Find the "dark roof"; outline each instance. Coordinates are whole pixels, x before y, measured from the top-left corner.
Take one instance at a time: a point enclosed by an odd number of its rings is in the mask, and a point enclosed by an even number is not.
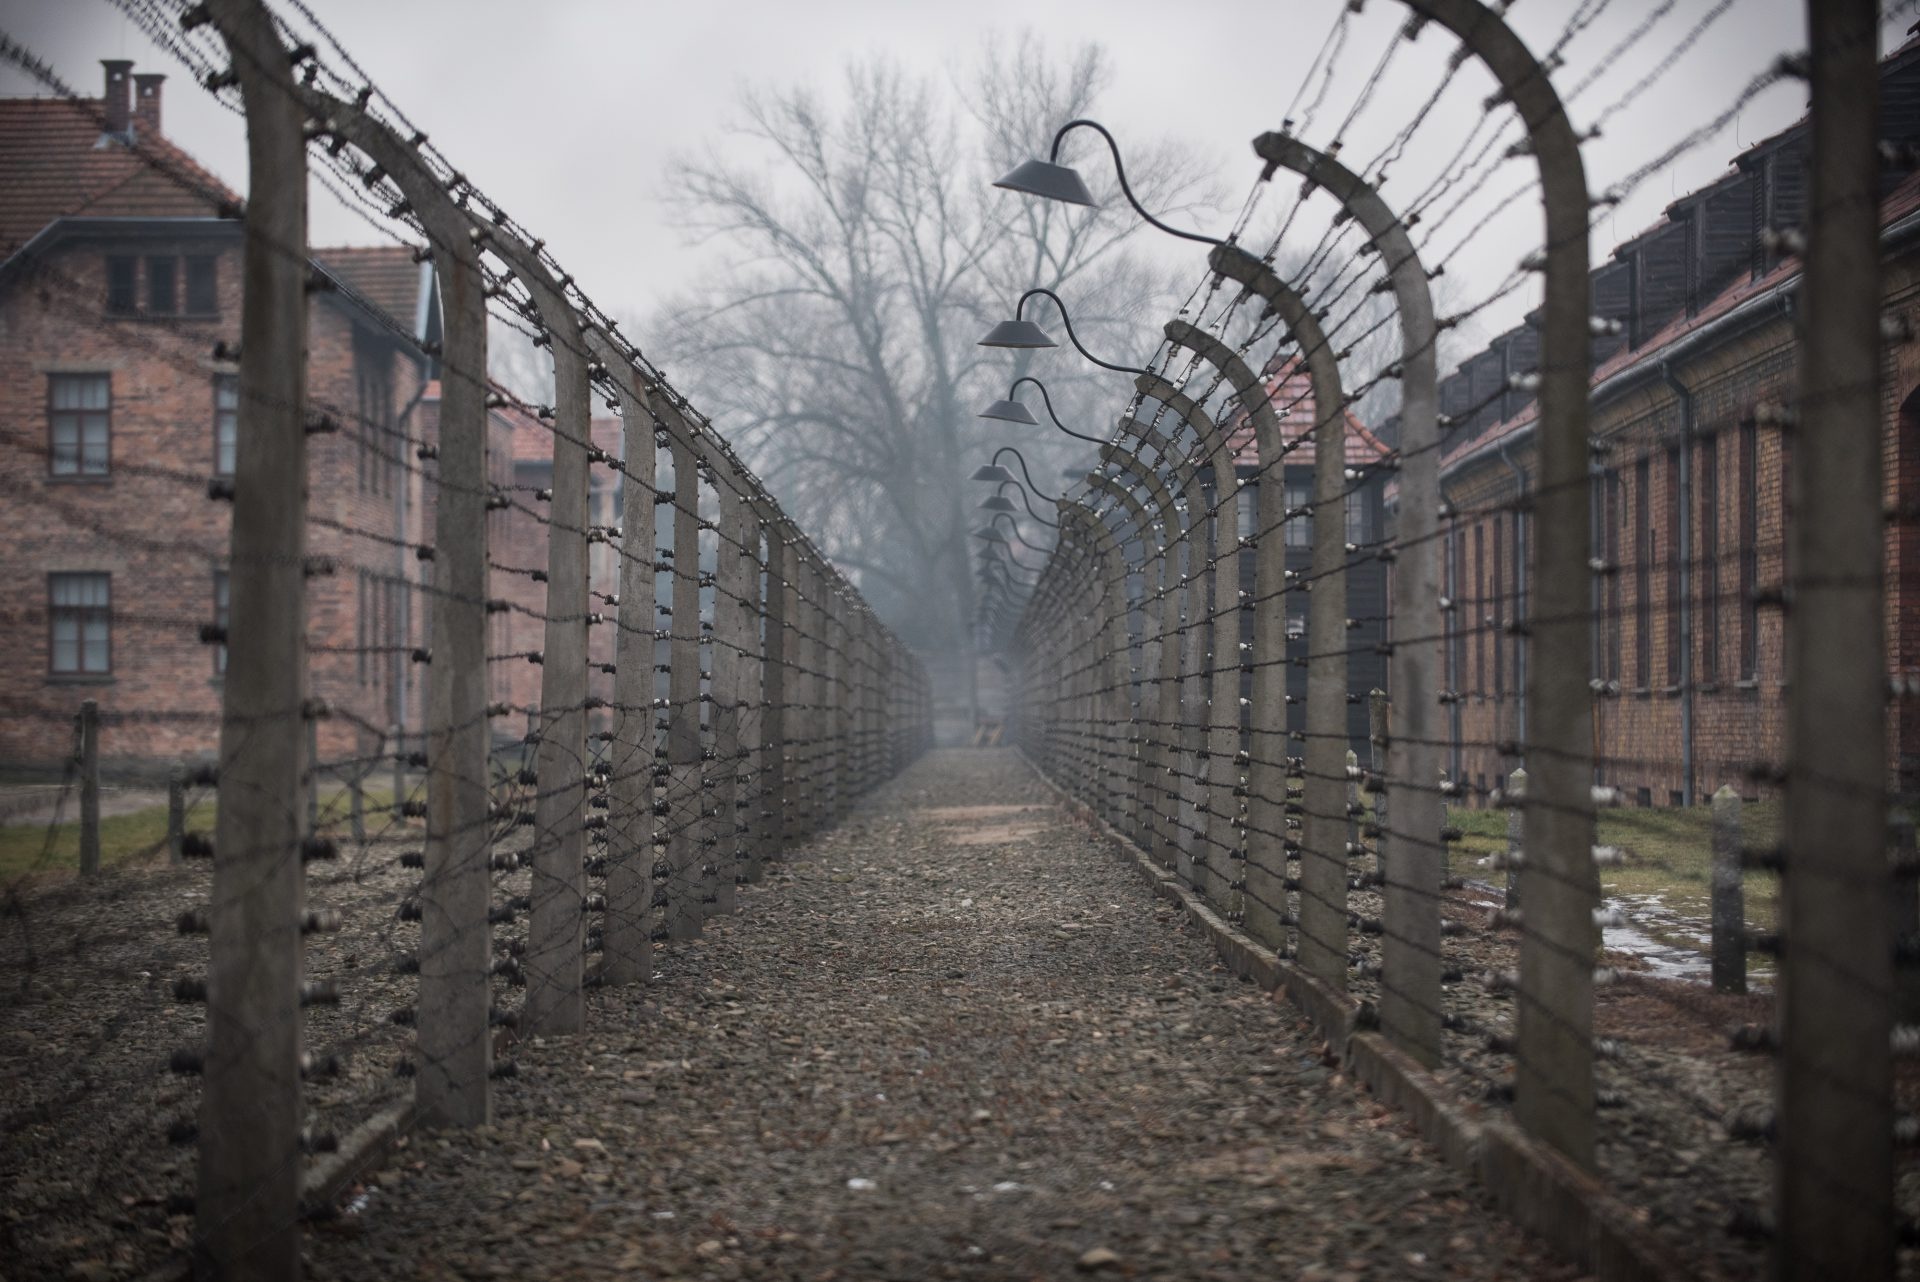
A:
[[[127,135],[108,135],[103,131],[104,107],[101,99],[0,98],[0,258],[8,257],[44,228],[62,217],[211,218],[224,206],[239,209],[241,198],[176,146],[136,121]]]
[[[1804,264],[1799,257],[1787,257],[1770,272],[1756,279],[1743,274],[1692,316],[1680,316],[1664,326],[1638,348],[1620,350],[1596,367],[1590,377],[1590,387],[1596,387],[1617,375],[1641,365],[1658,364],[1674,344],[1750,300],[1800,276]],[[1538,404],[1536,400],[1512,417],[1478,437],[1449,447],[1442,456],[1441,469],[1443,477],[1467,458],[1480,456],[1488,447],[1520,434],[1537,420]],[[1879,221],[1882,232],[1920,212],[1920,172],[1908,176],[1881,204]]]
[[[1305,364],[1297,356],[1288,356],[1277,362],[1271,362],[1263,380],[1278,420],[1282,439],[1290,445],[1286,457],[1289,466],[1313,466],[1315,453],[1312,435],[1318,423],[1310,375]],[[1345,462],[1350,466],[1371,466],[1389,457],[1391,451],[1348,409],[1345,416]],[[1260,465],[1257,437],[1249,412],[1238,407],[1223,426],[1237,467],[1256,467]]]
[[[424,337],[419,325],[423,291],[431,292],[431,269],[415,260],[413,247],[403,245],[319,248],[309,251],[314,261],[355,295],[399,323],[409,336]]]

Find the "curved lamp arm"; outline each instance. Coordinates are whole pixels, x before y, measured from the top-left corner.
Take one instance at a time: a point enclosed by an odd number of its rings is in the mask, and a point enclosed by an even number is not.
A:
[[[1050,528],[1058,529],[1057,522],[1049,521],[1035,510],[1025,487],[1016,481],[1006,481],[999,484],[996,488],[996,495],[1002,494],[1008,486],[1012,486],[1021,494],[1022,502],[1032,519]]]
[[[1018,450],[1012,446],[1004,446],[994,452],[990,462],[998,465],[1003,454],[1012,454],[1019,464],[1022,475],[1025,479],[1027,488],[1044,500],[1055,503],[1059,502],[1059,496],[1048,494],[1033,482],[1025,460]],[[1056,529],[1058,523],[1045,521],[1036,514],[1034,518]]]
[[[1045,296],[1053,301],[1060,314],[1069,339],[1082,356],[1094,364],[1110,371],[1138,375],[1146,374],[1145,370],[1107,362],[1093,355],[1081,343],[1074,331],[1069,314],[1063,302],[1052,290],[1042,287],[1034,287],[1022,294],[1016,306],[1015,319],[1023,319],[1024,304],[1028,299],[1038,296]]]
[[[1117,144],[1110,132],[1095,120],[1081,118],[1069,121],[1056,132],[1050,155],[1050,162],[1057,164],[1061,143],[1069,132],[1078,127],[1091,128],[1100,134],[1106,141],[1113,158],[1120,187],[1128,202],[1147,223],[1164,232],[1179,238],[1217,246],[1226,243],[1221,240],[1201,233],[1180,230],[1163,223],[1147,212],[1134,195],[1127,180]]]
[[[1057,429],[1069,436],[1098,446],[1106,444],[1105,440],[1089,436],[1067,428],[1059,419],[1051,404],[1050,397],[1043,383],[1033,376],[1024,376],[1015,380],[1009,389],[1009,400],[1015,390],[1023,383],[1030,383],[1038,389],[1050,418]]]
[[[1032,544],[1023,538],[1019,530],[1016,519],[1009,513],[1001,512],[995,514],[989,525],[996,525],[999,521],[1004,520],[1008,522],[1008,527],[1017,541],[1028,549],[1044,555],[1050,552],[1050,548]]]

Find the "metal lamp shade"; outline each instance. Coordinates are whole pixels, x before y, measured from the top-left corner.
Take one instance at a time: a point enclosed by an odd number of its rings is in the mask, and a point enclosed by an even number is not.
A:
[[[1017,509],[1013,501],[1003,495],[996,494],[984,500],[978,505],[978,509],[999,513],[997,512],[1015,513]]]
[[[1017,400],[1003,399],[996,401],[978,414],[978,418],[1002,421],[1023,425],[1037,425],[1038,421],[1028,410],[1023,403]]]
[[[1039,349],[1056,347],[1054,341],[1037,325],[1023,319],[1014,319],[1001,322],[979,341],[978,345],[1014,349]]]
[[[1016,480],[1012,473],[1000,465],[991,463],[978,468],[972,475],[970,479],[974,481],[997,483],[1010,483]]]
[[[995,182],[996,187],[1072,204],[1092,207],[1097,203],[1075,169],[1037,159],[1029,159]]]
[[[1006,537],[996,526],[986,526],[973,531],[973,536],[990,543],[1006,543]]]

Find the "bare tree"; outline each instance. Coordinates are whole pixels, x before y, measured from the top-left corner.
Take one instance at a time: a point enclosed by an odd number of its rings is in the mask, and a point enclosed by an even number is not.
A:
[[[725,238],[737,250],[720,289],[671,307],[650,325],[652,352],[739,443],[776,492],[905,636],[928,648],[966,647],[975,590],[967,549],[973,495],[964,478],[997,444],[1018,439],[1044,489],[1057,487],[1058,463],[1092,453],[1052,432],[984,424],[975,414],[1018,376],[1043,365],[1056,408],[1075,429],[1103,437],[1131,388],[1113,374],[1090,376],[1077,357],[1044,354],[1036,361],[975,345],[1028,286],[1056,287],[1072,309],[1075,330],[1095,349],[1135,364],[1151,347],[1170,292],[1167,274],[1143,264],[1126,243],[1140,224],[1124,207],[1080,211],[992,190],[991,179],[1048,144],[1058,125],[1094,110],[1106,76],[1097,45],[1058,62],[1030,35],[988,46],[972,68],[949,83],[911,76],[886,59],[849,65],[837,103],[797,86],[746,94],[728,153],[677,162],[670,197],[692,233]],[[1137,193],[1176,215],[1207,204],[1197,176],[1163,148],[1141,151],[1127,171]],[[1058,335],[1058,321],[1040,306],[1029,313]],[[1111,165],[1088,166],[1110,186]]]

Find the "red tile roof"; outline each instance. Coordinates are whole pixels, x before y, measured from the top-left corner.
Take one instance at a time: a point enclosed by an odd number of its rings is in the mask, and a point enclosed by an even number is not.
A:
[[[212,217],[224,203],[237,207],[241,198],[172,143],[136,124],[133,143],[103,134],[104,107],[101,99],[0,98],[0,258],[8,257],[54,220],[64,217]]]
[[[1283,442],[1299,441],[1285,455],[1287,466],[1312,466],[1315,457],[1312,436],[1317,420],[1310,374],[1301,359],[1290,356],[1277,365],[1271,365],[1264,377],[1269,401],[1278,417]],[[1346,411],[1345,460],[1349,466],[1373,465],[1388,457],[1391,452],[1351,411]],[[1238,466],[1260,466],[1255,428],[1246,409],[1236,409],[1223,426]]]
[[[1620,350],[1594,370],[1589,386],[1597,385],[1640,364],[1657,361],[1668,347],[1746,302],[1799,275],[1803,266],[1799,257],[1785,258],[1772,271],[1756,280],[1741,277],[1693,315],[1677,317],[1637,348]],[[1441,469],[1443,474],[1466,457],[1521,432],[1537,419],[1538,402],[1532,402],[1512,418],[1495,425],[1477,437],[1449,448],[1442,456]],[[1880,225],[1883,230],[1920,211],[1920,171],[1908,176],[1881,204]]]
[[[415,334],[424,276],[421,263],[415,261],[413,248],[405,245],[363,247],[316,248],[310,251],[312,258],[331,275],[353,292],[401,324],[408,334]]]

